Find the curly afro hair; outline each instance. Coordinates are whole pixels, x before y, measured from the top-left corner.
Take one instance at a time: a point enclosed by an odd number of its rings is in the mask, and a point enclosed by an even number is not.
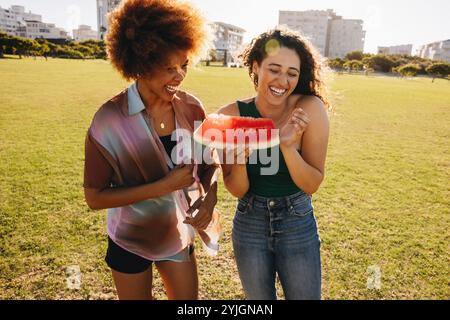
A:
[[[326,68],[322,61],[322,57],[308,40],[299,33],[282,26],[279,26],[266,32],[255,38],[239,57],[243,60],[244,65],[248,68],[249,74],[254,83],[255,89],[258,87],[258,79],[257,75],[253,73],[253,63],[256,61],[259,66],[262,62],[272,51],[278,47],[283,47],[295,50],[300,58],[301,64],[301,69],[299,81],[293,93],[294,94],[312,95],[321,99],[328,108],[331,107],[327,97],[327,92],[325,83],[323,79],[323,72]]]
[[[197,9],[184,2],[172,0],[124,0],[109,16],[109,28],[106,41],[108,56],[112,64],[126,80],[135,80],[142,76],[150,73],[160,65],[166,63],[169,55],[175,51],[186,51],[191,58],[200,53],[207,39],[206,25],[204,19]]]

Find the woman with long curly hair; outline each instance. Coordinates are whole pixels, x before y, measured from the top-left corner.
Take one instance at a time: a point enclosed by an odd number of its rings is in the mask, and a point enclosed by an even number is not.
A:
[[[119,299],[152,299],[153,262],[161,276],[169,299],[198,299],[198,283],[197,268],[193,244],[196,230],[208,250],[217,250],[217,241],[220,227],[214,207],[217,201],[216,175],[219,165],[213,162],[209,165],[197,164],[181,156],[190,154],[185,143],[177,143],[184,138],[179,132],[193,132],[195,121],[202,121],[205,117],[205,112],[200,101],[189,93],[181,91],[179,87],[186,76],[189,60],[200,52],[206,38],[205,22],[197,10],[188,4],[172,0],[126,0],[109,16],[110,22],[107,37],[107,48],[110,61],[124,78],[133,81],[131,86],[108,101],[96,112],[86,138],[85,173],[84,183],[86,203],[94,210],[108,209],[107,221],[108,247],[105,260],[111,269]]]
[[[224,183],[229,192],[239,199],[233,224],[232,238],[235,257],[244,291],[248,299],[264,300],[277,299],[275,281],[278,274],[286,299],[321,299],[321,275],[320,240],[312,203],[312,196],[319,188],[324,178],[329,129],[327,110],[328,102],[322,75],[323,68],[320,57],[307,39],[295,32],[278,27],[253,40],[241,56],[253,82],[257,93],[255,98],[235,102],[220,109],[219,114],[272,119],[279,130],[280,145],[267,150],[243,150],[233,151],[236,160],[241,156],[247,161],[223,164]]]

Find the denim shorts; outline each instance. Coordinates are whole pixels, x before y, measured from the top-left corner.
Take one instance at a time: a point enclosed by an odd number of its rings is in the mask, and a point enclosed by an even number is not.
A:
[[[136,274],[144,272],[148,270],[152,265],[154,261],[146,259],[131,252],[124,249],[118,245],[108,236],[108,246],[106,255],[105,260],[108,266],[113,270],[121,273],[130,274]],[[193,254],[194,250],[194,245],[190,245],[190,246],[184,250],[188,250],[189,256]],[[169,259],[167,260],[161,260],[164,261],[174,261]]]
[[[250,300],[273,300],[277,299],[275,281],[277,274],[281,283],[286,300],[321,300],[321,272],[320,239],[311,196],[301,192],[293,195],[279,198],[269,198],[248,194],[238,202],[234,219],[232,235],[235,258],[246,298]]]

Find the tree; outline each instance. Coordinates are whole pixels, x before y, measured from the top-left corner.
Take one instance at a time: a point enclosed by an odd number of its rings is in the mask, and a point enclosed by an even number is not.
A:
[[[4,56],[4,52],[7,46],[8,47],[10,44],[10,38],[6,33],[0,32],[0,58],[3,58]]]
[[[94,54],[94,50],[91,47],[79,44],[75,44],[77,45],[72,46],[72,49],[81,53],[84,57],[85,58],[93,58]]]
[[[429,74],[433,77],[432,81],[433,83],[436,78],[441,78],[448,79],[448,78],[450,74],[450,64],[448,63],[442,63],[438,62],[440,63],[435,63],[426,68],[426,72]]]
[[[88,52],[88,54],[87,55],[97,59],[106,59],[107,57],[105,45],[104,41],[92,40],[85,40],[87,41],[79,42],[78,45],[90,48],[91,51],[92,49],[92,52]]]
[[[47,57],[48,55],[51,51],[50,45],[54,45],[50,43],[45,39],[40,38],[35,40],[40,46],[38,50],[37,49],[37,53],[39,56],[43,56],[47,61]]]
[[[397,68],[396,67],[396,71],[402,75],[402,77],[415,77],[420,70],[420,68],[418,65],[412,64],[409,64],[401,66]]]
[[[366,76],[370,76],[370,74],[374,72],[374,69],[366,66],[364,64],[364,73]]]
[[[13,37],[12,36],[11,46],[15,48],[15,53],[20,56],[19,57],[21,60],[23,55],[28,56],[31,54],[33,54],[35,49],[39,46],[39,44],[33,40],[25,38]]]
[[[39,54],[39,55],[44,57],[47,60],[48,53],[50,52],[50,49],[48,45],[44,43],[40,45]]]
[[[358,71],[363,70],[364,65],[363,64],[361,61],[355,60],[351,60],[346,62],[345,62],[343,66],[345,70],[346,69],[350,73],[353,71]]]
[[[328,66],[339,73],[343,73],[342,72],[344,68],[344,65],[345,61],[339,58],[335,58],[335,59],[328,60]]]
[[[352,60],[362,61],[364,57],[364,55],[362,51],[353,51],[348,53],[347,54],[345,58],[345,59],[349,61]]]
[[[378,71],[386,73],[391,71],[394,66],[395,68],[396,64],[389,56],[380,54],[379,55],[375,55],[370,57],[367,57],[363,58],[363,64],[370,68],[375,69],[373,70]]]

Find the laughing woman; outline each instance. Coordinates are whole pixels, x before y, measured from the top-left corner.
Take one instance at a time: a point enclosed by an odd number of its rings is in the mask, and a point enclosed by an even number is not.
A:
[[[108,55],[112,64],[126,80],[135,81],[129,88],[105,103],[96,113],[87,134],[85,164],[85,199],[90,208],[97,210],[108,209],[107,223],[108,241],[106,261],[112,272],[119,299],[152,299],[152,264],[154,263],[162,278],[169,299],[197,299],[198,293],[197,267],[193,245],[195,230],[201,235],[207,230],[214,231],[217,221],[213,216],[217,190],[215,178],[218,165],[206,165],[178,164],[172,151],[177,142],[170,138],[181,129],[193,131],[195,121],[204,120],[205,113],[201,103],[191,95],[178,89],[186,75],[190,57],[198,53],[206,37],[204,29],[205,22],[194,8],[187,4],[169,0],[126,0],[110,15],[110,28],[107,38]],[[201,196],[192,205],[187,187],[190,192],[196,188]],[[188,216],[194,208],[198,213],[193,219]],[[201,239],[213,239],[210,234]]]
[[[275,279],[278,274],[286,299],[321,299],[321,275],[320,240],[312,203],[312,196],[319,188],[324,178],[329,131],[329,126],[326,108],[328,104],[321,76],[322,67],[319,56],[306,39],[294,32],[278,28],[257,37],[244,52],[242,56],[257,91],[256,97],[234,103],[222,108],[218,113],[234,116],[245,116],[257,118],[270,118],[280,130],[280,146],[267,152],[278,167],[277,173],[265,176],[260,156],[262,152],[246,152],[245,156],[258,160],[245,163],[223,164],[223,172],[225,185],[229,192],[239,199],[233,225],[232,239],[235,256],[243,288],[248,299],[263,300],[276,299]]]

